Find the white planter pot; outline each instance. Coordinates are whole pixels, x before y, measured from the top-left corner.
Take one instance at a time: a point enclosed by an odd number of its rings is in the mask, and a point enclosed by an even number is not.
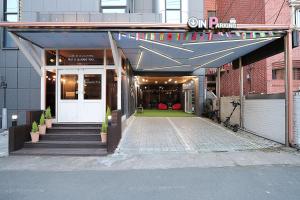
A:
[[[106,143],[107,141],[107,133],[102,133],[101,131],[101,142]]]
[[[45,124],[43,125],[39,125],[39,134],[44,135],[46,134],[46,125]]]
[[[37,143],[39,140],[39,132],[34,132],[36,133],[31,132],[30,134],[31,134],[32,143]]]
[[[46,119],[45,122],[47,128],[52,128],[52,119]]]

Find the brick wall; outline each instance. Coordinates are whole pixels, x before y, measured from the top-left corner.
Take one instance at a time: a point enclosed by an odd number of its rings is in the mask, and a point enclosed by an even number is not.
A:
[[[277,19],[278,14],[283,2],[282,0],[216,0],[217,14],[218,18],[224,21],[228,21],[229,18],[234,17],[236,18],[238,23],[251,24],[259,24],[263,23],[270,24],[289,24],[291,19],[291,12],[287,1],[284,2],[283,7]],[[272,65],[274,62],[283,61],[284,57],[282,53],[258,62],[250,66],[245,66],[244,79],[245,80],[244,87],[245,95],[249,92],[258,93],[279,93],[284,91],[284,82],[279,80],[272,80]],[[221,79],[221,87],[221,96],[239,95],[239,87],[236,86],[239,84],[239,71],[232,69],[222,74]],[[293,60],[300,60],[300,48],[295,48],[293,51]],[[251,68],[251,83],[247,78],[248,68]],[[300,87],[300,81],[294,81],[294,87],[295,89]],[[251,90],[250,87],[250,82],[251,84]]]
[[[216,0],[205,0],[204,3],[204,17],[205,19],[209,16],[207,14],[208,12],[209,11],[216,11]]]

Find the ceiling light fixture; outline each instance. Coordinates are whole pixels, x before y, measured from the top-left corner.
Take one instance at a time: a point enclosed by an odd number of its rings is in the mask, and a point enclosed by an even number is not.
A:
[[[179,82],[175,81],[175,85],[176,84]]]
[[[211,41],[196,42],[186,43],[181,44],[184,46],[194,45],[209,44],[224,43],[234,42],[247,41],[259,41],[268,39],[272,39],[270,38],[259,38],[255,39],[243,39],[245,40],[239,39],[227,40]]]
[[[143,51],[141,51],[138,61],[136,68],[137,70],[139,68],[141,61],[143,57],[143,53],[144,55]]]
[[[173,80],[171,79],[167,80],[170,82]]]
[[[250,46],[253,45],[264,42],[271,40],[273,40],[273,38],[268,38],[268,39],[261,41],[256,42],[248,44],[235,47],[227,49],[226,49],[219,51],[215,52],[202,55],[189,58],[191,60],[192,60],[208,56],[213,55],[220,53],[229,51],[237,49],[244,47]]]
[[[234,53],[235,52],[231,52],[229,53],[224,55],[210,61],[201,65],[201,66],[196,67],[195,70],[200,68],[206,65],[221,59]]]
[[[189,67],[192,65],[180,65],[176,66],[173,66],[159,67],[148,69],[143,69],[146,71],[158,70],[163,69],[178,68],[185,67]]]
[[[159,83],[157,82],[159,81],[155,81],[155,84]]]
[[[180,47],[172,45],[162,43],[153,41],[151,41],[143,39],[138,39],[141,41],[150,43],[159,45],[168,47],[177,49],[189,52],[195,52],[193,50],[187,49]]]
[[[179,64],[183,64],[182,63],[170,57],[165,55],[153,50],[140,45],[139,47],[151,52],[155,54],[170,60],[175,62]]]

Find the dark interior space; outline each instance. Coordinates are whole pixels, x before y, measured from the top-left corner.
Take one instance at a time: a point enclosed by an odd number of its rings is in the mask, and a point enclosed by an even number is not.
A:
[[[50,106],[52,113],[53,116],[57,115],[56,114],[56,109],[55,103],[56,103],[55,99],[56,93],[56,73],[53,71],[46,71],[46,108]]]

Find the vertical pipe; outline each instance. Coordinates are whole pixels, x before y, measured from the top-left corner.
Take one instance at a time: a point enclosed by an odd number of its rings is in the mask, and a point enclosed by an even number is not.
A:
[[[288,32],[287,30],[287,34],[285,37],[285,125],[286,123],[285,129],[286,133],[285,134],[286,142],[286,146],[293,145],[294,138],[293,127],[293,76],[292,55],[292,32],[290,29]]]
[[[220,79],[221,72],[221,68],[218,68],[217,71],[217,78],[216,85],[217,83],[216,88],[217,86],[216,90],[216,94],[218,99],[218,108],[219,112],[218,113],[218,117],[221,118],[221,92],[220,94],[221,90],[221,77]]]
[[[243,101],[244,91],[243,87],[244,83],[244,69],[242,65],[242,59],[240,56],[239,61],[240,77],[240,127],[243,128],[244,128],[243,115],[244,111],[243,106],[244,102]]]

